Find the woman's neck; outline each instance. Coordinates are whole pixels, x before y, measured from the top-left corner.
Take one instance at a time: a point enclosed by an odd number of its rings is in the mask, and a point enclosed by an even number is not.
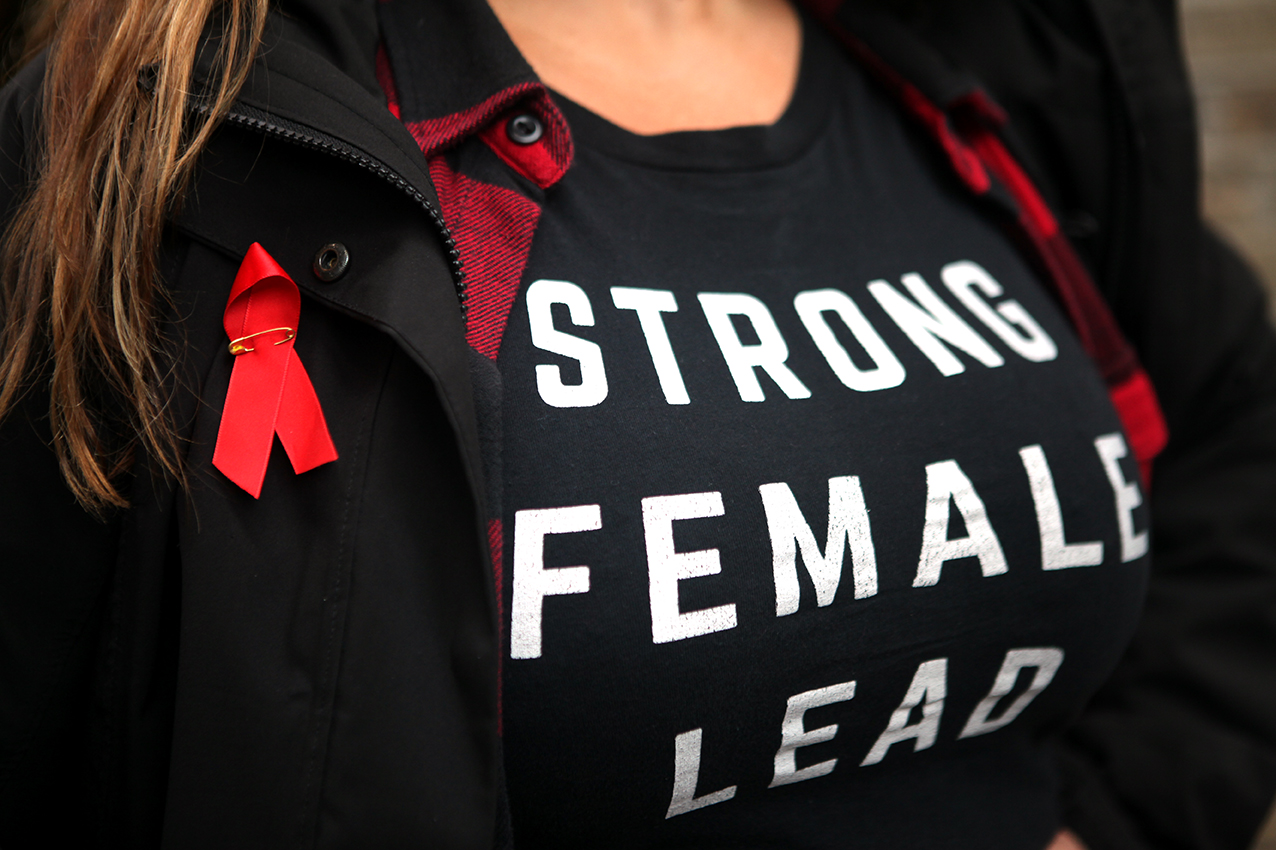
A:
[[[608,120],[635,133],[648,134],[773,123],[783,114],[796,84],[801,52],[801,26],[797,13],[787,0],[488,0],[523,56],[547,85]]]

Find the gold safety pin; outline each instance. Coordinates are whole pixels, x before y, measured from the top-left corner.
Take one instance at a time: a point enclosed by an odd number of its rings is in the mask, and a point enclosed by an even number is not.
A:
[[[279,345],[287,342],[295,338],[295,329],[288,327],[277,327],[253,333],[231,341],[228,346],[229,352],[233,355],[238,355],[254,351],[256,348],[250,348],[243,345],[244,341],[266,334],[280,331],[287,332],[288,335],[283,339],[274,343],[274,345]]]

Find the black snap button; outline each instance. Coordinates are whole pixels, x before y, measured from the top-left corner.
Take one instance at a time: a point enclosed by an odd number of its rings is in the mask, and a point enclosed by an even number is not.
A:
[[[542,137],[544,130],[541,121],[535,116],[528,113],[523,113],[510,118],[506,126],[507,134],[511,141],[523,145],[529,145],[534,143]]]
[[[330,243],[325,245],[316,253],[313,264],[313,271],[317,278],[324,282],[334,282],[344,274],[349,264],[349,254],[345,246],[340,243]]]

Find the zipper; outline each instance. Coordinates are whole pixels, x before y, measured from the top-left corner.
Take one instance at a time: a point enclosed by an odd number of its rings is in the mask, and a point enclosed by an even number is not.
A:
[[[409,196],[423,208],[434,225],[444,244],[460,310],[463,318],[466,312],[466,280],[459,250],[454,237],[437,206],[423,193],[392,169],[336,138],[304,126],[253,108],[239,104],[225,115],[224,121],[334,156],[370,172]],[[206,107],[196,106],[197,111],[205,111]]]

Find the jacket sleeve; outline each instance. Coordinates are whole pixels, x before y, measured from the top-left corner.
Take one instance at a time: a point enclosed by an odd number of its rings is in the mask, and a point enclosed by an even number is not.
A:
[[[118,523],[97,519],[79,508],[64,484],[53,452],[47,418],[48,395],[34,379],[22,402],[0,424],[0,847],[23,847],[38,833],[41,844],[53,844],[60,837],[91,843],[90,837],[78,833],[88,823],[89,745],[93,698],[93,674],[104,604],[115,557]],[[42,65],[25,68],[0,94],[0,208],[7,223],[26,183],[31,153],[30,138]]]
[[[1244,849],[1250,845],[1276,793],[1276,341],[1256,279],[1230,249],[1204,229],[1200,232],[1195,297],[1225,308],[1226,315],[1197,304],[1198,321],[1163,331],[1204,361],[1200,379],[1171,416],[1171,444],[1156,466],[1152,493],[1152,572],[1145,612],[1135,638],[1115,673],[1060,744],[1060,763],[1065,782],[1065,819],[1093,850],[1140,850],[1154,848]]]
[[[1162,0],[1092,5],[1110,49],[1118,109],[1126,120],[1124,147],[1134,151],[1124,167],[1112,165],[1113,183],[1125,183],[1125,251],[1107,266],[1105,289],[1158,390],[1170,432],[1170,444],[1155,466],[1150,496],[1152,549],[1151,574],[1144,616],[1125,658],[1060,744],[1060,763],[1065,785],[1065,819],[1094,850],[1174,848],[1245,850],[1252,842],[1276,795],[1276,339],[1264,290],[1250,268],[1202,222],[1198,192],[1197,130],[1178,35],[1177,4]]]

